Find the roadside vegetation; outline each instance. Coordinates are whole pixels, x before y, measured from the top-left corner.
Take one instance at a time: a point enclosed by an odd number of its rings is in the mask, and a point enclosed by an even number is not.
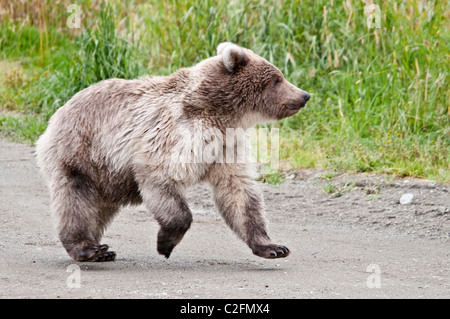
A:
[[[51,0],[0,1],[0,136],[32,145],[44,130],[51,115],[78,91],[100,80],[112,77],[133,78],[146,74],[167,75],[182,67],[188,67],[214,54],[219,43],[229,41],[248,47],[280,68],[288,80],[312,94],[308,107],[295,116],[276,124],[280,129],[280,157],[283,169],[306,167],[363,172],[386,173],[401,176],[412,176],[450,182],[450,116],[449,85],[450,37],[449,26],[450,10],[446,0],[364,1],[348,0],[248,1],[234,0],[174,1],[112,0],[107,2],[91,0],[76,1],[79,11],[69,6],[75,1]],[[372,4],[379,7],[379,29],[369,11]],[[268,181],[281,181],[280,172],[262,179]]]

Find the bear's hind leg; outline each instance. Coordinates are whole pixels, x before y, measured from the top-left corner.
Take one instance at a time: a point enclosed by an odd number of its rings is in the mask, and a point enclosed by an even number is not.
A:
[[[57,228],[60,239],[69,256],[73,259],[80,262],[91,261],[114,261],[116,253],[108,250],[108,245],[100,244],[99,243],[105,227],[108,222],[117,210],[112,208],[102,209],[96,204],[96,200],[91,196],[86,196],[86,189],[84,194],[80,194],[78,189],[65,186],[52,193],[52,209],[57,220]]]

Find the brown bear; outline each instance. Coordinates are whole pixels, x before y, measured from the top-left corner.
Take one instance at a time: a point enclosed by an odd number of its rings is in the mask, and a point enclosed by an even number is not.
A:
[[[230,228],[249,246],[254,254],[266,258],[286,257],[290,253],[287,247],[272,243],[267,232],[263,199],[254,179],[252,166],[246,163],[228,162],[222,160],[186,162],[174,161],[183,146],[183,136],[191,133],[197,123],[213,132],[224,133],[227,128],[249,128],[259,122],[278,120],[295,114],[305,105],[311,95],[288,82],[276,67],[252,51],[227,42],[218,46],[217,55],[204,60],[192,67],[181,69],[169,76],[148,76],[134,80],[112,79],[102,81],[79,92],[53,115],[45,132],[38,141],[36,147],[37,162],[49,187],[52,211],[57,221],[57,232],[62,243],[70,257],[77,261],[113,261],[116,254],[100,243],[103,232],[121,206],[144,203],[147,209],[153,213],[160,226],[157,239],[157,251],[167,258],[189,228],[192,221],[192,215],[185,198],[185,188],[202,181],[209,182],[212,187],[217,208]],[[236,151],[236,146],[223,144],[223,153]],[[200,139],[193,142],[203,145],[209,141]]]

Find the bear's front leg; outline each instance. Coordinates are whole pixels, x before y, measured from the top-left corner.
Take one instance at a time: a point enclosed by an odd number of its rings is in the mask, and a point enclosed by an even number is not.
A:
[[[163,180],[156,178],[147,177],[139,182],[140,192],[144,203],[148,210],[153,213],[160,226],[157,239],[157,251],[168,259],[175,246],[179,243],[190,226],[192,222],[192,214],[188,206],[184,196],[183,188],[175,182],[168,180]]]
[[[264,203],[263,198],[256,184],[248,167],[244,164],[217,164],[211,168],[207,177],[214,189],[214,197],[219,211],[228,225],[252,250],[255,255],[265,258],[280,258],[287,257],[290,252],[288,248],[282,245],[273,244],[267,232],[266,221],[264,215]]]

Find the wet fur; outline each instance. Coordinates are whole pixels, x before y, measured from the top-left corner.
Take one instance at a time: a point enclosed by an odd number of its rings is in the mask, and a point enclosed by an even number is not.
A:
[[[264,202],[255,182],[252,167],[246,164],[204,163],[179,164],[171,160],[179,151],[180,138],[192,131],[195,123],[224,133],[226,128],[251,127],[257,122],[280,119],[297,113],[285,107],[286,103],[301,103],[304,93],[285,80],[278,69],[249,50],[224,43],[217,56],[208,59],[191,68],[183,69],[167,77],[145,77],[135,80],[110,79],[97,83],[79,92],[53,115],[46,130],[37,143],[36,151],[38,164],[48,185],[51,198],[51,209],[57,222],[57,232],[70,257],[78,261],[113,261],[116,253],[108,251],[108,246],[99,244],[104,231],[122,205],[143,203],[153,213],[160,226],[157,248],[159,253],[168,257],[190,227],[192,216],[184,195],[186,188],[200,181],[208,181],[212,186],[218,209],[231,229],[259,256],[267,258],[285,257],[290,253],[286,247],[273,244],[268,236],[264,212]],[[274,77],[282,78],[281,86],[271,88]]]

